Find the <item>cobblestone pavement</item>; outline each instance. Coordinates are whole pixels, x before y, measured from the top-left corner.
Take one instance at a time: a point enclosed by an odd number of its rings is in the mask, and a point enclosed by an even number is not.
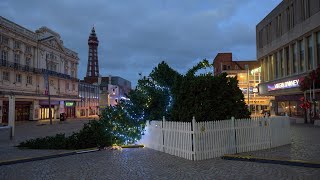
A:
[[[287,145],[279,147],[266,150],[254,151],[255,152],[241,153],[245,155],[250,155],[258,157],[275,158],[294,160],[298,160],[311,161],[320,163],[320,127],[318,126],[302,124],[291,124],[291,133],[292,141],[291,145]]]
[[[318,179],[320,175],[319,169],[298,167],[270,164],[236,161],[223,160],[219,158],[195,162],[153,150],[146,148],[138,149],[109,150],[52,159],[24,163],[12,165],[0,166],[0,179],[30,179],[34,180],[41,179],[131,179],[246,179],[300,179]]]
[[[66,150],[32,150],[30,149],[24,150],[14,147],[16,145],[25,140],[33,138],[49,136],[54,135],[58,133],[66,133],[66,135],[71,135],[73,131],[77,131],[83,127],[83,124],[89,121],[88,119],[79,119],[75,120],[69,119],[69,120],[62,122],[57,121],[53,121],[53,123],[51,126],[48,120],[42,121],[36,121],[32,122],[28,121],[22,122],[17,122],[15,129],[15,136],[13,140],[4,141],[0,141],[0,161],[16,159],[21,158],[25,158],[41,156],[50,155],[65,152],[70,152]]]

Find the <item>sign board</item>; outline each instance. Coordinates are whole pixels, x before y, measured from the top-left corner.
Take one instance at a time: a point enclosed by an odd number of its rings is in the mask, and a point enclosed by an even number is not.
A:
[[[257,87],[254,87],[253,89],[253,93],[258,93],[259,91]]]
[[[68,107],[74,106],[74,102],[65,102],[65,106]]]
[[[300,79],[296,78],[298,79],[293,79],[281,82],[269,84],[267,85],[268,87],[268,91],[272,91],[276,90],[287,89],[292,88],[299,87],[299,85]]]

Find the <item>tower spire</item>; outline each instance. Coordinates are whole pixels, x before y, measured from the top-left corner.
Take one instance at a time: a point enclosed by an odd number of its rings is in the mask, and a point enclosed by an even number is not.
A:
[[[98,46],[99,42],[97,37],[96,34],[94,24],[93,26],[88,40],[89,50],[88,59],[87,70],[86,77],[97,77],[99,76],[99,72],[98,55]]]

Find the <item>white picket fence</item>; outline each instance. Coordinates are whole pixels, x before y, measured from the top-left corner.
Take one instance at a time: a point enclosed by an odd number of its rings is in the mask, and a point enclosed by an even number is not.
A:
[[[191,122],[155,121],[147,121],[145,134],[142,138],[141,141],[146,147],[191,160],[202,160],[212,158],[219,157],[225,154],[231,154],[265,149],[285,145],[291,143],[290,132],[290,122],[288,117],[274,117],[264,118],[245,119],[235,119],[218,121],[202,122],[196,122],[194,118]]]

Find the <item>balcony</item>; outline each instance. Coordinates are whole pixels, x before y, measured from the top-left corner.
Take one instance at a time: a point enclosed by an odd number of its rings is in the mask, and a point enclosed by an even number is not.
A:
[[[5,67],[11,69],[28,72],[31,72],[37,74],[46,74],[46,73],[50,76],[58,77],[59,78],[68,79],[74,81],[79,81],[79,79],[69,76],[71,75],[63,74],[58,72],[45,69],[34,68],[27,65],[23,65],[18,63],[11,62],[6,60],[2,60],[0,63],[0,67]]]

